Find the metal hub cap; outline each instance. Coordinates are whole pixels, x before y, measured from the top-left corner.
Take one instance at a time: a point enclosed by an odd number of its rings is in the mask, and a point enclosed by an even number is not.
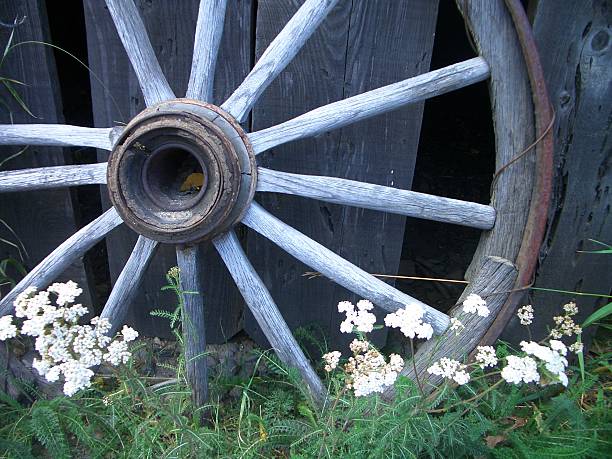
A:
[[[215,106],[185,99],[178,99],[164,102],[143,111],[130,122],[117,141],[108,161],[107,181],[111,201],[127,225],[140,234],[157,241],[172,243],[191,243],[209,239],[226,230],[238,221],[253,197],[256,181],[256,168],[254,155],[246,134],[232,117]]]

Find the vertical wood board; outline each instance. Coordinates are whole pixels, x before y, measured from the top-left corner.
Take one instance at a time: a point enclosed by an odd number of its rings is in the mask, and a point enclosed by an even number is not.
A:
[[[252,131],[262,129],[294,117],[314,108],[428,71],[436,22],[437,1],[416,1],[372,2],[360,0],[341,0],[287,68],[268,89],[253,109]],[[258,157],[259,164],[272,169],[304,174],[327,175],[410,189],[416,156],[423,104],[415,105],[334,131],[274,148]],[[369,272],[393,274],[397,272],[403,239],[405,217],[276,194],[260,194],[255,198],[274,215]],[[340,316],[335,308],[338,302],[345,299],[356,300],[356,296],[322,277],[309,280],[302,275],[310,269],[260,237],[249,233],[247,253],[274,297],[291,329],[308,325],[320,326],[334,347],[349,339],[339,333]],[[302,2],[294,0],[263,0],[258,3],[256,35],[256,56],[260,55]],[[263,342],[263,336],[252,320],[246,320],[245,327],[258,341]]]
[[[0,194],[0,218],[12,228],[25,247],[27,255],[22,262],[27,270],[35,266],[54,249],[78,230],[70,190],[65,188],[61,189]],[[2,66],[1,76],[21,81],[27,85],[14,85],[29,109],[37,118],[28,115],[2,85],[0,96],[10,109],[12,115],[5,106],[0,106],[0,123],[62,123],[63,119],[59,87],[52,49],[43,45],[29,44],[17,47],[10,52]],[[14,33],[13,44],[25,41],[50,41],[49,28],[44,4],[33,0],[19,2],[1,2],[0,7],[0,17],[8,23],[25,16],[25,21],[14,29],[0,27],[0,45],[4,51],[12,29]],[[65,165],[66,161],[62,148],[31,146],[20,156],[5,163],[2,170]],[[82,260],[72,264],[57,280],[73,280],[83,288],[84,293],[78,300],[89,306],[92,301]],[[10,256],[19,259],[18,252],[6,244],[0,244],[0,260]],[[0,151],[0,162],[19,151],[22,147],[1,146]],[[16,238],[2,225],[0,237],[16,243]]]

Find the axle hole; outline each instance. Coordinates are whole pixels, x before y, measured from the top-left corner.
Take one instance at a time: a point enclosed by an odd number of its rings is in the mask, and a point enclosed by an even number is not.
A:
[[[196,155],[183,145],[167,144],[154,151],[144,164],[143,171],[143,179],[145,190],[152,201],[162,208],[169,211],[183,210],[193,206],[204,192],[207,180],[206,171]]]

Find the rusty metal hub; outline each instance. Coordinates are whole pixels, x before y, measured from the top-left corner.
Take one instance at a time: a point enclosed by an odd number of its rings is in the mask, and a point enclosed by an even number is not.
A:
[[[164,102],[143,111],[130,122],[117,141],[108,161],[107,181],[111,201],[127,225],[140,234],[157,241],[171,243],[192,243],[210,239],[229,228],[238,221],[253,197],[256,183],[256,168],[254,155],[246,134],[234,119],[216,106],[185,99],[178,99]]]

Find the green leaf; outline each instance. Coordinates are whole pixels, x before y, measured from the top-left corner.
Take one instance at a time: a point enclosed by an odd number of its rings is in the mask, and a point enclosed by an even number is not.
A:
[[[594,323],[612,314],[612,301],[592,313],[590,316],[588,316],[582,324],[582,328],[585,328]]]
[[[15,90],[10,82],[6,80],[1,81],[11,95],[22,109],[27,113],[34,118],[37,118],[29,109],[17,91]]]
[[[57,413],[48,406],[35,405],[31,412],[30,426],[34,435],[39,442],[46,448],[53,458],[70,458],[69,446],[61,426]]]

